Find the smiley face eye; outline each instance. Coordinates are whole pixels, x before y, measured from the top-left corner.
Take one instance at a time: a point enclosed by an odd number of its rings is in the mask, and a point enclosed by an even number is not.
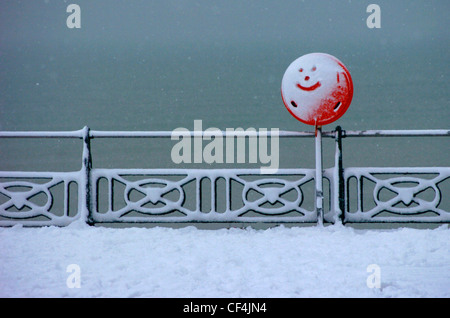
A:
[[[316,66],[313,66],[311,70],[312,71],[316,71]]]

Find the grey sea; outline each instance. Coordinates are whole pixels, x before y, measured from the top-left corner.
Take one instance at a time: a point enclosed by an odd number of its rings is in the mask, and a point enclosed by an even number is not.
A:
[[[288,65],[299,56],[312,52],[325,52],[338,57],[348,68],[353,78],[354,94],[351,106],[343,117],[322,129],[332,130],[339,125],[345,130],[392,129],[448,129],[450,125],[450,39],[448,14],[450,5],[449,1],[377,1],[381,11],[381,28],[369,28],[367,22],[370,12],[365,11],[369,3],[361,1],[195,1],[76,1],[81,11],[81,28],[68,28],[68,3],[60,1],[19,1],[3,0],[0,5],[0,131],[72,131],[87,126],[94,130],[169,131],[182,127],[193,130],[194,120],[202,120],[203,128],[275,128],[292,131],[311,131],[315,129],[294,119],[284,107],[280,94],[281,79]],[[446,137],[386,138],[344,139],[344,166],[450,166],[450,139]],[[0,170],[66,171],[79,170],[81,163],[81,140],[4,139],[0,141]],[[231,167],[225,164],[175,164],[170,157],[175,141],[168,139],[97,139],[92,142],[93,167],[118,168]],[[314,167],[314,139],[290,139],[280,140],[280,168]],[[324,139],[324,168],[332,167],[334,158],[334,140]],[[233,167],[257,167],[261,165],[234,164]]]

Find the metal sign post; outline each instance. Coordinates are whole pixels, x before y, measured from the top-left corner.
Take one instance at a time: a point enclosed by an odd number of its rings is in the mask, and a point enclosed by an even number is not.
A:
[[[316,126],[315,147],[315,170],[316,188],[315,190],[316,208],[318,220],[318,225],[321,226],[323,225],[323,220],[324,216],[323,209],[323,186],[322,179],[323,181],[322,154],[322,129],[319,125],[317,128]]]

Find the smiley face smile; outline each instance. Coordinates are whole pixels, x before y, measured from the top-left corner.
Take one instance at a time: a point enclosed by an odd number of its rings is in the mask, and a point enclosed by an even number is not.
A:
[[[296,86],[300,89],[306,91],[313,91],[321,86],[321,84],[322,83],[318,82],[317,83],[311,86],[307,87],[300,85],[302,84],[297,83]]]

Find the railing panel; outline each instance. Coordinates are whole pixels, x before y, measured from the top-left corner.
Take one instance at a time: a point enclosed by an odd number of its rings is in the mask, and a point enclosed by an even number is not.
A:
[[[156,169],[92,169],[93,211],[92,216],[93,222],[318,222],[313,204],[309,204],[309,208],[304,207],[307,199],[313,200],[313,195],[306,197],[304,193],[309,186],[312,194],[314,183],[314,169],[280,169],[277,174],[263,175],[259,169],[172,169],[168,170]],[[100,197],[108,202],[102,209]],[[102,179],[106,183],[104,187],[99,186]],[[220,190],[218,185],[221,180],[222,184]]]
[[[9,226],[19,223],[30,226],[47,226],[51,225],[60,226],[65,226],[78,219],[84,206],[82,194],[84,190],[80,172],[18,172],[0,171],[0,226]]]
[[[440,186],[449,187],[443,183],[450,182],[450,167],[433,167],[431,168],[346,168],[344,172],[344,178],[347,190],[346,199],[347,204],[344,222],[356,223],[379,222],[416,222],[420,223],[433,222],[439,223],[450,222],[450,211],[442,210],[441,205],[445,195],[448,201],[449,192],[444,193]]]

